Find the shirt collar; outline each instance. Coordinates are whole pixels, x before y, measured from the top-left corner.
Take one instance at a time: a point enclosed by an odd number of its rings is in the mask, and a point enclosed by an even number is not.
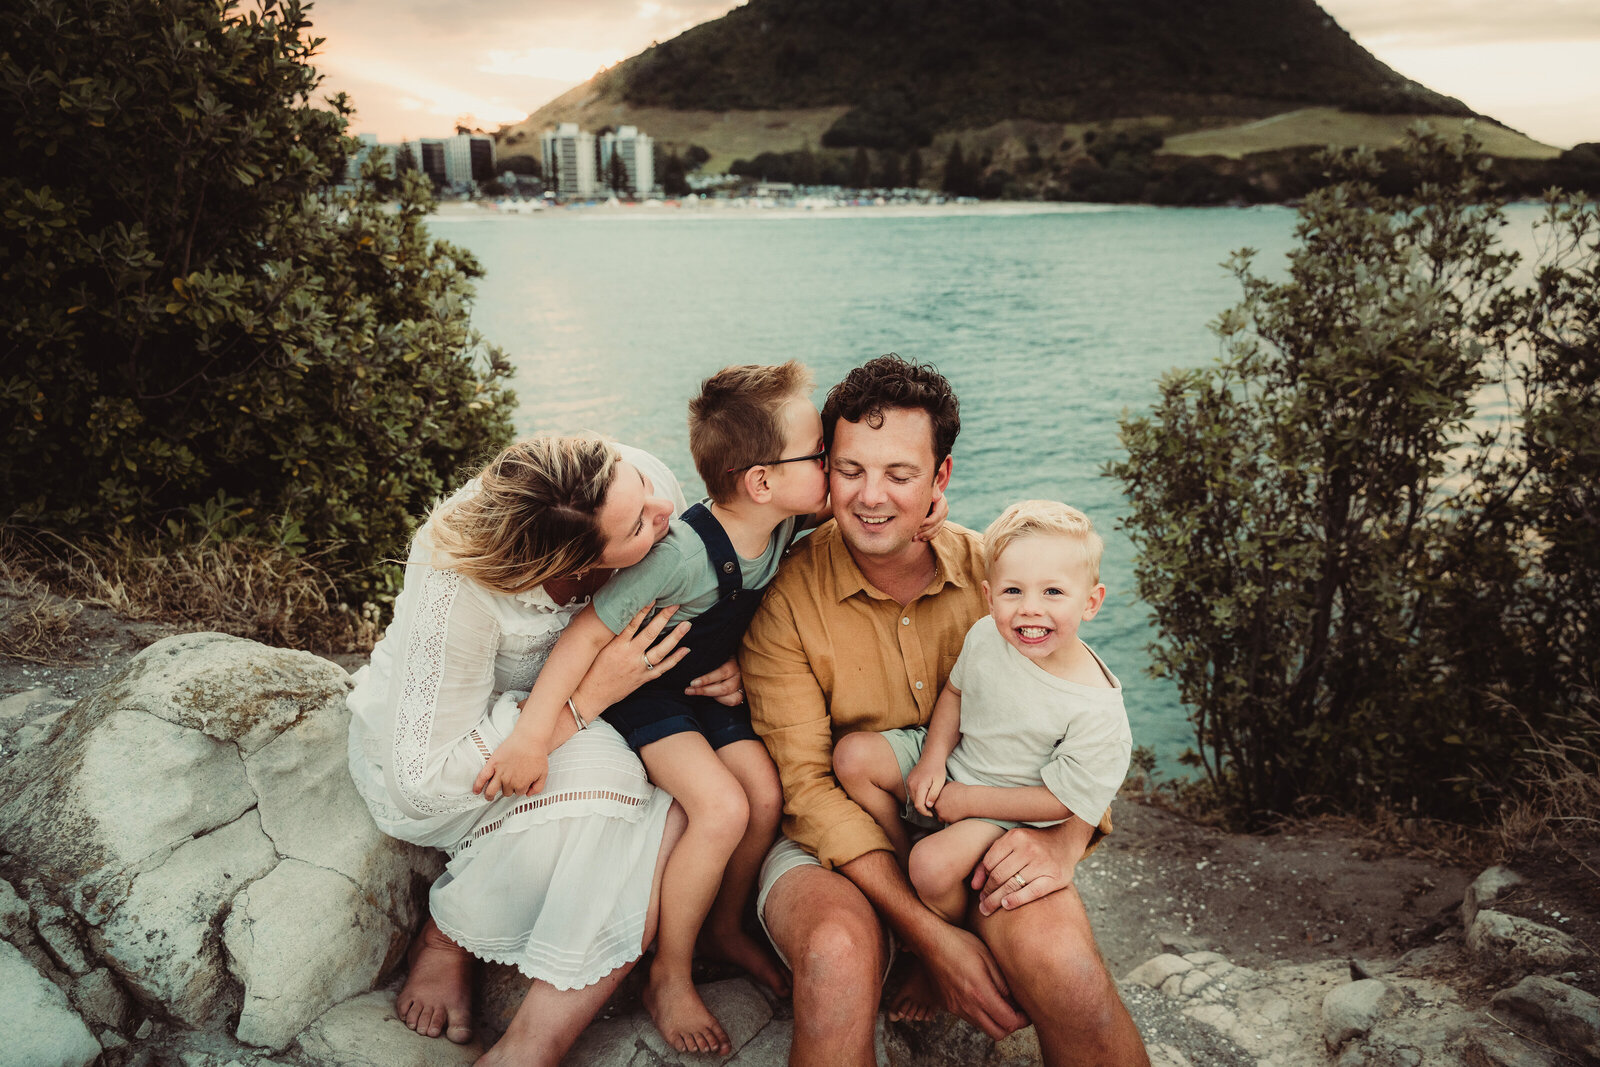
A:
[[[966,589],[973,584],[973,577],[964,565],[966,556],[961,550],[961,541],[967,532],[963,527],[946,522],[931,543],[935,558],[936,569],[932,581],[918,596],[927,596],[938,592],[948,585]],[[827,548],[836,597],[841,602],[858,593],[864,592],[869,596],[880,599],[888,597],[864,577],[835,522]]]

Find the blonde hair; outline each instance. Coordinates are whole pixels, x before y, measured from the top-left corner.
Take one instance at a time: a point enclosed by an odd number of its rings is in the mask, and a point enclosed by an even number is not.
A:
[[[554,578],[571,576],[596,564],[606,546],[597,520],[620,458],[617,448],[597,436],[537,436],[512,443],[478,473],[479,491],[462,493],[437,505],[429,518],[437,566],[447,567],[499,593],[524,593]]]
[[[1081,545],[1084,562],[1088,569],[1091,585],[1098,584],[1104,544],[1088,516],[1078,509],[1059,502],[1043,500],[1028,500],[1011,505],[984,531],[983,546],[986,569],[991,571],[1002,552],[1017,538],[1032,535],[1052,535],[1073,539]]]
[[[726,367],[704,381],[699,394],[689,404],[689,442],[696,467],[712,501],[725,504],[734,499],[745,468],[779,459],[786,444],[780,410],[791,398],[807,398],[813,386],[812,373],[802,364],[793,360],[777,366],[743,365]]]

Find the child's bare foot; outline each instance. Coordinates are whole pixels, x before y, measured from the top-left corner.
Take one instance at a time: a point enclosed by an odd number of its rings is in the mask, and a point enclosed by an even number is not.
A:
[[[703,930],[697,949],[697,955],[723,960],[741,968],[779,997],[787,997],[791,990],[789,975],[776,956],[767,946],[738,927],[713,929],[708,924]]]
[[[396,1002],[396,1012],[409,1028],[426,1037],[446,1036],[452,1043],[465,1044],[472,1038],[470,1009],[472,956],[442,933],[430,916],[408,950],[409,974]]]
[[[940,1008],[937,993],[930,975],[920,960],[912,959],[910,973],[892,1003],[889,1018],[894,1021],[910,1021],[925,1022],[934,1020]]]
[[[704,1004],[689,977],[658,977],[655,967],[643,995],[644,1003],[660,1033],[673,1048],[685,1052],[712,1052],[725,1056],[732,1052],[731,1043],[722,1027]]]

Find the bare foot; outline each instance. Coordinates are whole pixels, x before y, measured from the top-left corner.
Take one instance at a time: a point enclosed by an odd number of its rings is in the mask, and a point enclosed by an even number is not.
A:
[[[396,1002],[396,1013],[414,1032],[429,1037],[446,1036],[453,1043],[464,1044],[471,1040],[470,1009],[472,956],[442,933],[430,916],[408,950],[409,974]]]
[[[934,1020],[940,1008],[936,990],[928,972],[920,960],[912,959],[910,967],[910,974],[894,999],[888,1016],[890,1020],[925,1022]]]
[[[659,968],[653,968],[643,995],[644,1003],[660,1033],[673,1048],[686,1052],[712,1052],[725,1056],[732,1052],[731,1043],[722,1027],[706,1007],[689,977],[658,977]]]
[[[789,975],[769,947],[738,928],[712,930],[709,925],[704,929],[697,950],[700,955],[725,961],[741,968],[779,997],[787,997],[791,990]]]

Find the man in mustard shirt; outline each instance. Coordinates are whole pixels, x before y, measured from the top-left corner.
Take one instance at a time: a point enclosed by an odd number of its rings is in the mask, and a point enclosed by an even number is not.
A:
[[[1110,830],[1109,816],[1097,828],[1075,817],[1049,829],[1013,828],[994,844],[978,870],[986,877],[967,929],[946,923],[920,902],[879,826],[839,786],[832,769],[833,741],[847,732],[925,725],[970,626],[985,614],[979,535],[949,523],[928,543],[913,535],[952,476],[951,446],[959,430],[958,400],[941,374],[891,355],[872,360],[834,387],[823,408],[834,519],[805,540],[784,565],[746,635],[741,662],[753,722],[779,769],[785,796],[784,832],[763,866],[757,911],[777,950],[793,970],[795,1021],[791,1065],[872,1065],[874,1025],[890,948],[883,922],[922,963],[923,995],[997,1038],[1034,1023],[1045,1063],[1149,1064],[1140,1037],[1096,948],[1085,909],[1061,859]]]

